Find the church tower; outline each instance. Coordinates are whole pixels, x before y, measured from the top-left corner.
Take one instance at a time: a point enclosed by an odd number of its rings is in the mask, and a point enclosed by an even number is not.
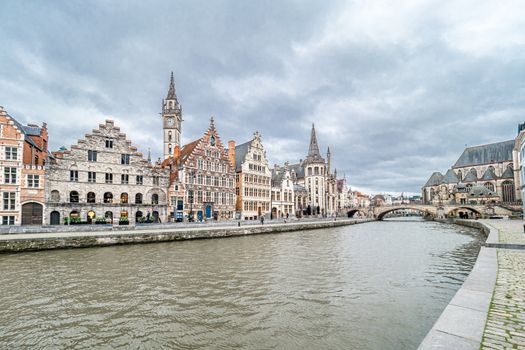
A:
[[[163,158],[166,159],[171,156],[176,145],[181,146],[181,132],[182,112],[182,108],[178,101],[175,89],[173,71],[172,73],[168,93],[166,99],[163,99],[162,115],[164,136],[163,153]]]

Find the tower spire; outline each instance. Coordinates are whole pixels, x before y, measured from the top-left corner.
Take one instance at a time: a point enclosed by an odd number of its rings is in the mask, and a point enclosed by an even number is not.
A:
[[[331,174],[331,153],[330,148],[328,145],[327,152],[327,173],[330,174]]]
[[[167,99],[172,99],[177,100],[176,91],[175,92],[174,75],[172,70],[171,74],[170,83],[168,92],[167,97]]]
[[[319,147],[317,141],[315,127],[314,123],[312,123],[311,138],[309,148],[308,156],[312,157],[319,156],[320,158],[320,154]]]

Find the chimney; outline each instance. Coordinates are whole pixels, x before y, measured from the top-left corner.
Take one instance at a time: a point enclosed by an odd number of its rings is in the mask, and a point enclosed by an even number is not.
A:
[[[232,166],[234,170],[234,172],[236,167],[235,152],[235,141],[231,140],[229,141],[228,142],[228,157]]]
[[[176,145],[173,152],[174,159],[177,160],[180,156],[180,146],[178,145]]]

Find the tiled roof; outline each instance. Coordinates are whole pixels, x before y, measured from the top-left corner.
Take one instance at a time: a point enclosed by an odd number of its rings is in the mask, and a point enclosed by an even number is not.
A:
[[[465,167],[491,163],[495,162],[512,161],[512,152],[514,145],[514,140],[510,140],[501,142],[477,146],[466,148],[453,167],[455,168],[460,167]]]
[[[443,183],[450,184],[455,183],[459,183],[459,180],[457,176],[453,170],[451,169],[449,169],[446,173],[442,181]]]
[[[501,177],[502,178],[506,179],[510,179],[514,178],[514,175],[512,167],[507,167],[507,168],[503,173]]]
[[[236,171],[240,171],[242,167],[242,164],[244,161],[250,145],[252,141],[248,141],[235,147],[235,159]]]
[[[443,179],[443,175],[439,172],[434,172],[431,176],[427,181],[424,186],[425,187],[429,186],[433,186],[441,184]]]
[[[474,172],[470,171],[468,171],[463,180],[463,182],[476,182],[478,180],[476,174]]]
[[[481,180],[487,181],[492,180],[496,180],[496,178],[497,178],[493,168],[489,167],[485,172],[482,177]]]

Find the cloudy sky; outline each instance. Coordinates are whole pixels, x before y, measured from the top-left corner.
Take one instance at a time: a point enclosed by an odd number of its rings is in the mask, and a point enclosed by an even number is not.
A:
[[[48,122],[51,147],[68,146],[107,118],[113,118],[143,152],[150,146],[155,157],[161,155],[161,100],[166,94],[171,70],[175,72],[177,93],[184,110],[183,141],[188,142],[202,135],[212,114],[223,140],[247,141],[256,130],[260,131],[271,163],[296,162],[307,153],[311,124],[315,122],[322,151],[330,145],[338,174],[345,174],[352,187],[366,191],[417,192],[433,171],[444,171],[457,159],[465,146],[510,139],[515,136],[518,122],[525,120],[525,1],[455,1],[230,1],[35,1],[3,0],[0,15],[0,105],[21,122]]]

